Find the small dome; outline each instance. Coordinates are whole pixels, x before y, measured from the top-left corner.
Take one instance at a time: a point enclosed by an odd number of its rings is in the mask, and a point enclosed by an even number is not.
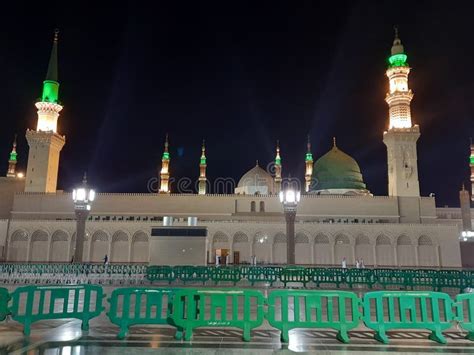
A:
[[[314,165],[314,187],[311,192],[322,194],[343,194],[347,195],[370,194],[366,187],[358,164],[352,157],[342,151],[334,144],[333,148],[327,153],[317,160]]]
[[[273,194],[273,178],[270,174],[260,167],[257,162],[257,165],[251,169],[241,177],[235,190],[236,194]]]

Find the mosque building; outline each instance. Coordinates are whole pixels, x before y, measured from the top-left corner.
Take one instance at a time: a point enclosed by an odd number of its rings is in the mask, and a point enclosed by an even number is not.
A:
[[[472,244],[460,239],[461,232],[472,229],[469,191],[461,191],[461,208],[436,208],[434,196],[420,196],[417,157],[417,141],[420,136],[420,127],[412,121],[410,107],[413,96],[408,80],[410,69],[402,42],[396,32],[386,73],[390,85],[385,100],[388,105],[387,129],[381,137],[387,148],[388,196],[374,196],[365,183],[358,162],[340,148],[335,138],[328,152],[314,161],[308,136],[303,191],[297,212],[295,230],[296,264],[338,265],[344,257],[350,265],[361,259],[369,266],[461,267],[461,244]],[[167,134],[162,157],[158,193],[98,193],[87,223],[83,254],[85,261],[100,262],[106,254],[111,262],[160,263],[160,253],[167,253],[166,242],[160,246],[160,252],[155,253],[153,229],[165,224],[177,227],[198,226],[204,229],[204,254],[197,255],[192,243],[182,243],[174,258],[177,264],[214,262],[216,255],[227,256],[230,263],[249,263],[253,255],[259,263],[286,264],[286,229],[282,206],[277,196],[284,186],[280,147],[278,141],[271,173],[257,163],[240,178],[233,194],[210,194],[208,190],[206,147],[203,140],[199,162],[198,190],[196,194],[173,193],[170,183],[173,162],[169,151],[170,143]],[[20,262],[69,262],[74,254],[76,225],[71,193],[57,190],[58,172],[61,151],[67,138],[59,132],[57,123],[63,107],[59,100],[58,61],[58,34],[55,33],[51,56],[41,98],[35,105],[38,111],[37,127],[25,131],[29,149],[28,162],[25,176],[16,173],[16,137],[9,158],[7,175],[0,180],[0,260]],[[474,145],[471,149],[471,179],[474,189]]]

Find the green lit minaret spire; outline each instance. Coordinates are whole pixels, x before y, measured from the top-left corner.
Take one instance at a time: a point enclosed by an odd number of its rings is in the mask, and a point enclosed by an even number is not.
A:
[[[305,167],[306,165],[305,174],[305,192],[309,192],[311,184],[312,177],[313,171],[313,158],[311,150],[311,146],[310,137],[308,134],[307,141],[307,151],[305,157]]]
[[[275,176],[274,178],[275,190],[276,193],[279,193],[281,189],[282,177],[282,169],[280,151],[279,140],[277,140],[276,143],[276,154],[274,162]]]
[[[407,56],[404,51],[404,48],[399,37],[398,31],[398,27],[394,26],[395,37],[393,43],[393,45],[391,49],[391,55],[388,59],[389,65],[389,67],[403,67],[408,66],[407,60]]]
[[[11,152],[9,156],[8,166],[7,177],[16,177],[16,173],[17,155],[16,149],[17,143],[17,135],[15,134]]]
[[[166,134],[166,136],[164,146],[164,151],[162,157],[162,166],[160,172],[160,186],[159,193],[168,193],[170,192],[169,183],[169,176],[170,178],[169,170],[170,156],[169,151],[169,147],[168,134]]]
[[[201,151],[200,164],[200,173],[198,181],[199,181],[198,186],[198,192],[201,196],[202,195],[206,194],[207,190],[207,181],[206,172],[207,164],[206,153],[205,140],[203,139]]]
[[[43,89],[42,94],[41,101],[44,102],[58,103],[59,93],[58,70],[58,42],[59,30],[55,29],[54,35],[53,44],[49,61],[46,77],[43,83]]]

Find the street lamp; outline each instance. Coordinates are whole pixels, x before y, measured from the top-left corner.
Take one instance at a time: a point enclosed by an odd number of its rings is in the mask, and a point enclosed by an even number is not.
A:
[[[279,192],[279,197],[281,204],[282,202],[284,213],[285,213],[287,241],[287,264],[291,265],[295,265],[295,221],[297,206],[300,200],[301,195],[300,191],[295,190],[290,188]]]
[[[73,188],[72,198],[74,202],[74,207],[76,218],[76,241],[74,255],[74,261],[79,263],[83,262],[83,253],[86,221],[89,215],[91,208],[91,204],[95,198],[95,191],[87,186],[87,176],[85,172],[84,174],[82,185],[74,189]]]

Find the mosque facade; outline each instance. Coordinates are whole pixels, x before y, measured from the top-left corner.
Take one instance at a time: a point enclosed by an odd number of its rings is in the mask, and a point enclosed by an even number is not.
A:
[[[358,163],[348,154],[342,151],[334,138],[331,149],[314,162],[309,137],[305,159],[305,178],[295,224],[296,263],[307,265],[339,265],[344,257],[350,265],[361,259],[366,266],[461,267],[461,232],[472,228],[469,192],[465,190],[464,209],[437,208],[434,196],[420,197],[416,144],[420,134],[420,127],[412,122],[410,106],[413,95],[408,82],[410,70],[402,43],[396,33],[386,73],[390,86],[385,100],[388,105],[388,124],[382,138],[387,150],[388,196],[374,196],[365,183]],[[162,157],[158,193],[99,193],[87,222],[83,256],[87,262],[100,262],[107,254],[111,262],[147,263],[151,260],[152,229],[163,224],[177,226],[201,226],[207,229],[205,260],[213,263],[216,255],[226,256],[229,263],[249,263],[254,255],[258,263],[285,264],[287,241],[284,214],[277,195],[284,187],[279,142],[270,173],[257,164],[242,176],[233,194],[210,194],[207,190],[205,141],[202,145],[199,166],[198,190],[196,194],[173,193],[170,183],[170,167],[172,163],[167,136]],[[58,38],[56,32],[42,95],[36,104],[38,111],[37,127],[26,132],[29,149],[27,169],[25,176],[16,173],[16,138],[13,144],[6,176],[0,179],[0,260],[16,262],[69,262],[74,254],[76,224],[71,193],[56,190],[61,150],[67,139],[58,132],[57,124],[62,106],[60,102],[57,63]],[[194,250],[185,246],[174,255],[178,264],[187,264]]]

